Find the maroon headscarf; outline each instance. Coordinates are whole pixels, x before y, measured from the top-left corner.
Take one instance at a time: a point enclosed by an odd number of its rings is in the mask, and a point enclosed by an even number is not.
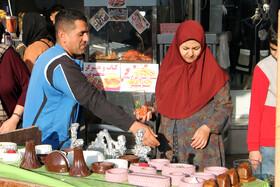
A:
[[[156,92],[157,108],[159,113],[171,119],[183,119],[189,117],[195,113],[211,100],[211,99],[225,84],[229,79],[229,77],[223,69],[218,64],[211,53],[205,41],[205,34],[202,26],[197,21],[185,21],[179,25],[175,35],[173,41],[166,54],[160,68],[156,88]],[[201,45],[201,53],[197,60],[189,64],[180,56],[179,46],[186,41],[192,39],[198,41]]]

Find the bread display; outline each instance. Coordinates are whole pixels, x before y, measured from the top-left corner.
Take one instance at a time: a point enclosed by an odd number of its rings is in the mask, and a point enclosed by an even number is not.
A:
[[[231,184],[231,185],[235,185],[239,183],[238,179],[238,175],[235,169],[233,168],[230,169],[226,171],[226,172],[229,176]]]
[[[216,179],[219,186],[220,187],[231,187],[230,183],[230,179],[228,174],[227,173],[223,173],[223,174],[218,175]]]
[[[213,179],[208,179],[210,180],[206,180],[203,185],[203,187],[217,187],[217,184],[215,180]]]
[[[239,165],[238,169],[238,173],[240,180],[240,182],[245,183],[251,182],[257,179],[255,178],[257,177],[252,176],[252,172],[250,166],[248,165],[250,164],[246,162],[244,163],[240,165]]]

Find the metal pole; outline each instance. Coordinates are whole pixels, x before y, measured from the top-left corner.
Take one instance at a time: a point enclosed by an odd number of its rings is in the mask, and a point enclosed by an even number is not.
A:
[[[277,95],[276,114],[276,126],[275,133],[276,131],[275,140],[275,182],[274,186],[277,187],[279,187],[280,185],[280,64],[279,66],[280,60],[280,9],[278,12],[278,30],[277,51],[278,58],[277,59],[278,63],[277,68]]]
[[[195,20],[200,23],[201,23],[201,14],[200,10],[201,6],[201,0],[195,0],[195,10],[194,14],[195,12],[194,20]]]

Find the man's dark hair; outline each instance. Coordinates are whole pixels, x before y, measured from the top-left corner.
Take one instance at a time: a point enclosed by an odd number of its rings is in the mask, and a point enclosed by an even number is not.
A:
[[[65,9],[65,7],[59,4],[55,4],[57,5],[52,6],[50,10],[50,14],[55,13],[53,12],[58,12],[64,9]]]
[[[1,42],[1,41],[3,34],[5,31],[5,29],[1,21],[0,24],[0,44]]]
[[[87,19],[84,14],[77,10],[71,9],[66,9],[59,11],[55,18],[55,30],[57,34],[59,28],[65,31],[70,30],[71,30],[75,27],[75,23],[73,23],[77,20],[81,20],[85,22],[87,22]]]
[[[277,36],[278,38],[277,34],[278,28],[278,24],[279,23],[276,22],[272,23],[268,31],[268,42],[273,44],[277,46]]]

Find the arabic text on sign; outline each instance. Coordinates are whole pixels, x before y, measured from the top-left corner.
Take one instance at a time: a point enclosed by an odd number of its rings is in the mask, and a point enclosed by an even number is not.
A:
[[[143,24],[139,19],[137,15],[133,15],[132,18],[133,22],[134,20],[136,24],[141,25],[142,28],[144,28]]]
[[[108,4],[118,3],[121,4],[122,4],[126,1],[124,0],[109,0]]]

